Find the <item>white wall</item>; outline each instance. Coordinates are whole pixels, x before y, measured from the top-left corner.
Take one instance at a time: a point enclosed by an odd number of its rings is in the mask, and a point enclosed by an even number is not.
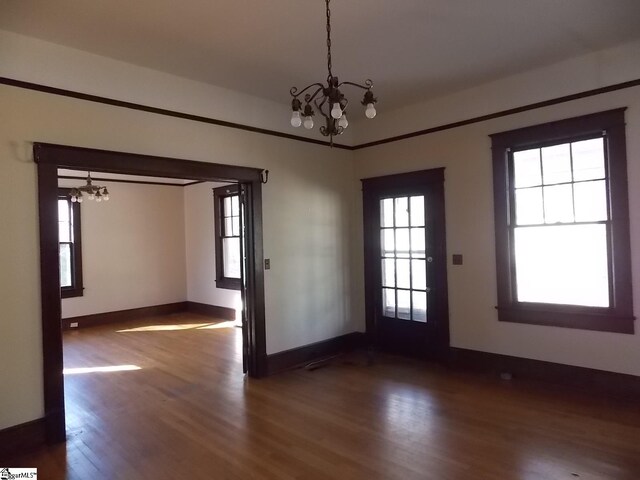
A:
[[[488,135],[521,127],[627,106],[626,121],[631,232],[633,287],[636,316],[640,310],[640,213],[640,201],[640,86],[607,94],[389,144],[356,151],[356,177],[361,178],[446,166],[445,179],[446,222],[451,342],[452,346],[624,373],[640,376],[640,325],[636,325],[636,335],[621,334],[499,322],[495,308],[497,302],[496,281],[491,146]],[[464,266],[452,266],[449,261],[453,253],[464,254]],[[362,256],[361,250],[354,265],[354,272],[361,272]],[[355,285],[362,285],[362,275]],[[363,237],[360,221],[359,237]]]
[[[9,386],[0,396],[0,429],[42,417],[43,411],[42,359],[36,169],[32,156],[32,142],[39,141],[270,169],[269,183],[263,187],[264,248],[273,265],[265,277],[267,353],[273,353],[354,331],[360,324],[351,318],[350,273],[350,219],[352,208],[352,156],[350,152],[269,136],[104,105],[6,86],[0,86],[0,217],[2,224],[0,239],[0,339],[4,340],[0,353],[0,384]]]
[[[97,182],[108,187],[110,194],[110,201],[101,203],[85,200],[81,205],[82,247],[84,293],[82,297],[62,299],[62,317],[64,318],[186,301],[185,239],[183,187],[134,184],[110,182]],[[72,186],[83,182],[62,179],[59,186]]]
[[[187,271],[187,300],[200,303],[236,309],[241,308],[240,291],[216,288],[215,257],[215,237],[214,220],[215,212],[212,189],[225,184],[207,182],[184,187],[184,203]]]

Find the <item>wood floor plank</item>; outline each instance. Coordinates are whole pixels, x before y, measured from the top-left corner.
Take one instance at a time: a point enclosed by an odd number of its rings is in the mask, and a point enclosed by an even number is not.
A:
[[[557,480],[640,480],[640,410],[637,405],[534,383],[513,382],[447,370],[442,367],[380,354],[370,366],[363,355],[355,354],[335,359],[329,366],[314,371],[296,370],[260,380],[246,379],[241,372],[241,332],[230,324],[196,314],[177,314],[173,316],[64,332],[65,368],[122,367],[109,372],[69,373],[65,376],[68,442],[14,460],[14,466],[36,466],[45,479],[239,479],[312,479]]]

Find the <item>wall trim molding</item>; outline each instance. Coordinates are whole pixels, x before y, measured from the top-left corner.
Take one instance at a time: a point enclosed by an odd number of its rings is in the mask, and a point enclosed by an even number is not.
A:
[[[325,146],[330,146],[329,142],[295,135],[268,129],[197,115],[156,107],[129,102],[65,89],[38,84],[5,77],[0,77],[0,84],[78,99],[108,105],[188,120],[257,133],[309,143]],[[354,147],[334,143],[332,147],[350,150]]]
[[[155,107],[149,106],[48,86],[0,76],[0,84],[88,101],[178,118],[263,134],[326,146],[331,145],[324,141],[242,124]],[[332,147],[347,150],[357,150],[394,142],[473,124],[572,101],[634,87],[640,86],[640,79],[637,79],[550,99],[463,120],[445,124],[404,134],[352,146],[334,143]]]
[[[514,379],[520,379],[556,385],[563,388],[575,390],[591,395],[595,394],[626,399],[632,398],[640,400],[640,376],[636,376],[607,371],[537,360],[479,351],[451,347],[450,351],[449,366],[455,369],[465,370],[477,373],[486,373],[498,376],[500,373],[507,372],[512,374]]]
[[[10,462],[12,457],[28,453],[46,445],[46,423],[44,418],[40,418],[35,420],[10,427],[0,431],[0,464],[8,464],[5,462]]]
[[[115,183],[137,184],[148,185],[160,186],[181,187],[185,187],[197,184],[204,183],[203,181],[193,181],[186,183],[178,183],[160,182],[148,181],[136,180],[120,179],[106,178],[102,177],[100,178],[91,176],[93,181],[97,181]],[[82,181],[86,180],[86,176],[59,175],[58,178],[68,180],[77,180]]]
[[[271,375],[293,369],[318,360],[337,354],[350,351],[360,347],[365,346],[365,333],[361,332],[353,332],[347,334],[295,348],[273,354],[267,355],[267,369],[268,375]]]
[[[221,306],[199,303],[198,302],[186,301],[186,311],[190,312],[214,317],[225,320],[235,320],[236,316],[236,312],[235,309]]]

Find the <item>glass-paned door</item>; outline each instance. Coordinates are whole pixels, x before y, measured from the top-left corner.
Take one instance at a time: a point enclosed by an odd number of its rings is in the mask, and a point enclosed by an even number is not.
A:
[[[427,305],[430,288],[427,284],[427,266],[431,258],[426,255],[425,195],[414,195],[380,199],[381,283],[382,313],[386,317],[419,322],[427,322]]]
[[[435,169],[363,180],[364,233],[365,253],[365,292],[367,331],[370,346],[399,354],[433,359],[444,357],[448,351],[448,313],[444,208],[444,169]]]

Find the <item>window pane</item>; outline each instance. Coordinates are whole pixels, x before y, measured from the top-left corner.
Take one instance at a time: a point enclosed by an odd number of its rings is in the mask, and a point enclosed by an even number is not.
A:
[[[397,259],[396,262],[396,276],[397,286],[400,288],[410,288],[410,259]]]
[[[409,235],[409,228],[401,228],[396,230],[396,255],[399,257],[409,257],[410,252]]]
[[[227,217],[232,215],[231,214],[231,198],[233,197],[226,196],[228,197],[224,197],[223,212],[223,216]]]
[[[412,257],[423,258],[425,257],[425,228],[411,228],[411,251]]]
[[[68,244],[61,244],[59,252],[60,266],[60,281],[61,287],[68,287],[72,286],[72,275],[71,246]]]
[[[382,259],[382,278],[383,286],[388,287],[395,287],[395,259]]]
[[[411,216],[411,226],[425,226],[425,219],[424,196],[415,196],[410,198]]]
[[[565,144],[546,147],[541,149],[544,185],[552,184],[572,181],[571,168],[570,144]]]
[[[409,226],[408,201],[408,197],[401,197],[395,199],[395,225],[398,227],[404,227]]]
[[[609,307],[608,258],[607,253],[606,226],[602,224],[574,225],[518,228],[515,229],[515,249],[517,292],[518,301],[603,307]]]
[[[412,260],[412,273],[411,271],[412,279],[412,289],[426,290],[426,260]]]
[[[240,278],[240,247],[239,238],[223,238],[223,271],[225,277],[234,278]]]
[[[240,236],[240,218],[239,216],[235,216],[233,217],[232,218],[232,226],[233,230],[232,231],[234,236]]]
[[[579,183],[574,184],[575,206],[575,213],[576,221],[600,221],[608,219],[607,208],[606,189],[605,180],[598,181]]]
[[[519,225],[523,225],[540,224],[544,222],[543,215],[542,187],[537,187],[535,188],[529,188],[520,190],[516,190],[515,194],[516,208],[516,223]]]
[[[69,204],[67,200],[58,199],[58,221],[61,222],[68,222],[70,221],[69,212]]]
[[[574,181],[597,179],[605,178],[604,151],[604,142],[603,137],[571,143],[573,162],[573,173]]]
[[[240,215],[239,202],[239,197],[240,196],[236,195],[231,197],[231,215],[235,216],[239,216]]]
[[[393,199],[389,198],[381,200],[381,227],[393,227]]]
[[[540,149],[534,149],[514,152],[513,156],[514,166],[514,180],[515,188],[537,186],[542,184],[540,160]]]
[[[59,230],[59,242],[70,242],[72,241],[71,237],[71,233],[70,224],[67,222],[58,222]]]
[[[413,298],[413,321],[426,322],[427,320],[427,296],[426,292],[416,292],[412,292]]]
[[[396,306],[395,297],[395,289],[383,289],[383,315],[389,317],[395,318],[396,313],[395,304]]]
[[[411,303],[410,291],[406,290],[397,290],[397,297],[398,305],[397,318],[404,319],[410,319],[411,307]]]
[[[232,236],[233,234],[233,222],[232,217],[225,217],[224,220],[224,231],[223,236]]]
[[[568,184],[548,187],[544,187],[544,200],[545,222],[548,224],[574,222],[573,206],[572,185]]]
[[[381,232],[381,238],[382,256],[389,257],[393,257],[395,254],[395,233],[393,229],[382,229]]]

